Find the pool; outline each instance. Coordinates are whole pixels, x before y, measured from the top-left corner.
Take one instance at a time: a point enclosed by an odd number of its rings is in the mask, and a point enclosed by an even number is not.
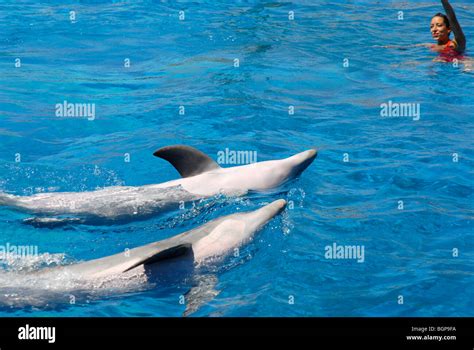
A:
[[[282,197],[292,204],[244,247],[239,257],[231,256],[214,268],[219,294],[200,308],[194,316],[474,316],[473,153],[474,74],[460,67],[432,61],[437,55],[424,48],[397,50],[379,47],[385,45],[430,42],[429,17],[443,8],[435,1],[391,2],[359,1],[238,2],[232,5],[209,2],[175,4],[155,2],[42,2],[15,1],[0,4],[0,190],[19,195],[53,191],[88,191],[109,186],[123,185],[136,186],[166,181],[179,176],[169,164],[151,155],[159,147],[175,144],[189,144],[217,159],[218,152],[229,150],[256,152],[258,161],[278,159],[315,147],[319,157],[299,178],[274,191],[229,198],[220,196],[147,220],[108,226],[71,225],[53,229],[37,228],[21,223],[28,215],[0,206],[0,244],[37,246],[39,253],[35,258],[2,260],[1,268],[14,273],[97,258],[178,234],[222,215],[253,209]],[[190,286],[173,281],[165,285],[79,300],[75,303],[37,307],[1,305],[0,316],[180,316],[184,309],[180,298]],[[468,40],[474,37],[473,4],[465,0],[453,4]],[[75,118],[57,115],[58,103],[84,103],[94,107],[94,114]],[[340,258],[326,254],[335,246],[356,246],[364,251],[363,259]],[[16,292],[10,279],[0,278],[4,288],[11,287],[9,301]]]

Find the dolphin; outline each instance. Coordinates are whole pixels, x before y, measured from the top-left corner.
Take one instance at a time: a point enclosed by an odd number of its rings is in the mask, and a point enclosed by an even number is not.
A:
[[[146,266],[157,263],[163,260],[185,256],[191,254],[194,262],[199,265],[211,258],[221,257],[249,241],[257,231],[271,219],[282,211],[286,205],[286,200],[280,199],[252,212],[236,213],[215,219],[197,228],[167,239],[129,250],[123,253],[70,266],[62,267],[63,271],[74,274],[81,279],[94,279],[127,272],[132,270],[143,272]]]
[[[192,147],[181,145],[174,145],[158,149],[153,155],[171,163],[180,174],[182,178],[162,183],[135,187],[127,186],[116,186],[88,192],[61,192],[36,194],[31,196],[17,196],[0,192],[0,205],[8,206],[21,211],[32,213],[37,216],[25,220],[26,223],[38,226],[60,226],[66,223],[106,224],[147,218],[165,210],[176,209],[183,203],[211,197],[219,194],[230,195],[243,195],[251,191],[263,191],[275,188],[301,174],[313,161],[318,153],[313,149],[302,152],[285,159],[259,162],[245,165],[226,168],[221,167],[207,155]]]
[[[0,272],[0,280],[8,281],[6,286],[0,286],[0,304],[6,304],[1,299],[12,293],[4,293],[4,290],[15,289],[14,298],[16,302],[25,299],[30,300],[20,294],[41,295],[37,289],[41,289],[48,294],[57,297],[63,293],[72,293],[75,289],[100,288],[111,286],[118,286],[110,281],[136,280],[147,282],[153,279],[153,273],[163,267],[168,269],[179,261],[191,262],[193,269],[218,262],[236,249],[252,240],[256,232],[282,211],[286,205],[286,200],[280,199],[253,211],[236,213],[218,218],[196,228],[173,237],[125,251],[114,255],[75,264],[51,267],[25,273],[16,273],[10,276],[4,276],[5,272]],[[189,315],[214,296],[219,294],[212,289],[217,283],[217,278],[213,275],[205,275],[196,277],[196,287],[191,289],[186,296],[187,307],[183,315]],[[42,300],[43,304],[50,304],[51,300]],[[36,299],[35,306],[42,304]],[[32,293],[30,289],[36,289],[36,293]],[[16,289],[12,282],[18,285]]]

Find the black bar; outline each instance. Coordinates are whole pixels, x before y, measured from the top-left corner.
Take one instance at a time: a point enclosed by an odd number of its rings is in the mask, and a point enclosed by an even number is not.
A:
[[[183,341],[189,336],[194,337],[203,335],[240,337],[245,336],[262,336],[279,337],[283,336],[314,337],[335,344],[346,343],[363,345],[364,344],[392,345],[397,344],[407,347],[447,348],[452,349],[461,348],[474,349],[474,318],[1,318],[0,323],[0,350],[36,347],[60,347],[76,345],[86,346],[101,340],[114,344],[123,344],[145,339],[150,342],[155,338],[167,336],[179,337]],[[55,327],[55,343],[49,343],[45,340],[18,340],[19,328],[27,326],[34,327]],[[407,336],[455,336],[456,340],[407,340]]]

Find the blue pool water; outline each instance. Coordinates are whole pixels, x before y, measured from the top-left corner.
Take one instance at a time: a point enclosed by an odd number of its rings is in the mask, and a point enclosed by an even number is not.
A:
[[[143,185],[177,178],[177,173],[169,164],[151,155],[157,148],[172,144],[190,144],[215,158],[224,149],[257,151],[259,161],[283,158],[316,146],[320,155],[300,178],[270,193],[251,194],[241,198],[212,198],[187,211],[179,210],[141,222],[107,226],[69,226],[53,229],[35,228],[21,223],[28,215],[0,206],[0,245],[37,245],[41,255],[35,259],[4,261],[0,267],[14,274],[52,264],[64,264],[101,257],[189,230],[218,216],[254,208],[281,197],[295,204],[261,231],[238,258],[230,257],[214,268],[220,294],[194,314],[198,316],[474,316],[473,189],[474,149],[473,143],[474,75],[464,67],[432,61],[437,55],[422,47],[400,50],[378,47],[385,45],[430,42],[429,18],[442,9],[438,2],[360,1],[238,2],[234,4],[199,3],[59,2],[36,4],[19,0],[0,4],[0,191],[21,195],[49,191],[84,191],[115,185]],[[174,282],[164,286],[88,298],[73,305],[34,307],[1,306],[0,316],[180,316],[185,308],[178,302],[189,286]],[[96,120],[56,117],[55,104],[65,102],[96,104]],[[365,262],[325,259],[325,247],[332,244],[364,246]],[[405,117],[381,117],[381,104],[389,102],[420,104],[420,119]],[[455,1],[455,9],[470,44],[474,37],[473,4],[469,1]],[[2,287],[16,286],[14,280],[2,277]],[[70,10],[76,13],[75,21],[70,21]],[[124,153],[130,154],[130,162],[124,162]],[[398,11],[403,11],[403,20],[398,20]],[[294,10],[294,21],[287,17]]]

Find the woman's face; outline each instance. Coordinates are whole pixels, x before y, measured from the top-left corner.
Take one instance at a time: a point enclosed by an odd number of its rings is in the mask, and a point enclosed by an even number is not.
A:
[[[448,41],[451,30],[447,27],[443,17],[436,16],[432,18],[430,28],[432,35],[433,38],[439,42],[444,43]]]

